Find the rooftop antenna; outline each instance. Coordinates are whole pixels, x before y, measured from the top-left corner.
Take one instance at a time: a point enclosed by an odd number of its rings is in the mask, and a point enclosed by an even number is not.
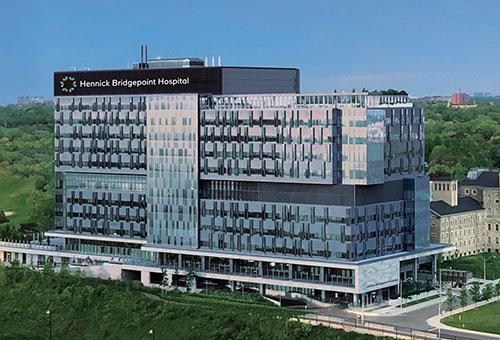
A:
[[[221,56],[218,56],[218,66],[221,66]]]
[[[212,56],[212,66],[215,66],[215,58],[216,57]]]
[[[208,57],[205,57],[205,65],[203,66],[208,66]]]
[[[141,69],[143,67],[144,57],[144,47],[145,46],[141,45],[141,52],[140,61],[139,68]]]

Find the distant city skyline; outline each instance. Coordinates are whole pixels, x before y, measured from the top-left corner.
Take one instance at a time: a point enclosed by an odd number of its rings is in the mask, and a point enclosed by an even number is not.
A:
[[[179,3],[116,1],[91,1],[81,3],[21,1],[0,3],[0,37],[2,73],[0,79],[0,105],[15,103],[18,96],[35,96],[52,97],[52,72],[74,68],[85,69],[125,68],[139,58],[139,45],[145,43],[149,45],[150,57],[222,57],[223,65],[254,66],[285,66],[301,68],[301,92],[349,91],[353,88],[383,89],[388,88],[404,89],[413,96],[449,95],[460,90],[468,93],[489,92],[493,95],[500,95],[500,66],[500,47],[497,42],[500,31],[496,16],[500,11],[500,2],[492,0],[475,1],[387,1],[317,1],[313,4],[303,1],[259,1],[245,2],[223,1],[213,2],[191,1]]]

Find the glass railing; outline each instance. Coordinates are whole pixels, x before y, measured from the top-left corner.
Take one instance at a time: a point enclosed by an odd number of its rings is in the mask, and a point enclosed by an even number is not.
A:
[[[78,251],[66,249],[62,246],[34,244],[33,243],[17,241],[6,241],[0,240],[0,246],[27,249],[64,252],[70,254],[84,254],[106,256],[111,258],[109,262],[113,263],[145,266],[150,267],[164,267],[168,269],[188,270],[192,267],[195,271],[201,272],[248,277],[259,277],[280,280],[290,280],[289,270],[266,270],[261,274],[259,268],[253,267],[241,267],[231,270],[230,266],[225,264],[215,265],[211,265],[207,268],[203,268],[200,262],[184,262],[179,266],[177,261],[169,261],[160,263],[159,259],[144,258],[126,255],[106,254],[95,252],[87,252],[83,253]],[[324,284],[337,286],[354,287],[353,281],[348,279],[331,276],[322,281],[318,274],[313,275],[305,272],[293,272],[291,280],[300,282]]]
[[[55,251],[59,251],[63,248],[58,246],[44,245],[31,243],[27,242],[19,241],[8,241],[0,240],[0,246],[13,247],[18,248],[29,249],[42,250]]]

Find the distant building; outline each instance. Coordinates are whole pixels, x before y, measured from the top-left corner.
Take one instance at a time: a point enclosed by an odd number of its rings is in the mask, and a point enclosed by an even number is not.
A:
[[[44,97],[38,96],[19,96],[17,100],[17,105],[22,106],[30,106],[36,104],[41,104],[45,102],[46,101]]]
[[[445,102],[443,103],[448,103],[450,99],[450,97],[446,96],[441,96],[438,95],[434,96],[429,96],[415,97],[414,100],[417,101],[432,103],[440,103]]]
[[[456,247],[456,251],[443,254],[444,259],[477,254],[485,251],[485,211],[480,202],[471,197],[459,197],[458,181],[447,177],[431,178],[430,184],[431,202],[430,206],[431,216],[431,242],[452,244]]]
[[[485,210],[485,229],[486,233],[485,238],[486,252],[500,252],[500,169],[495,169],[491,170],[487,169],[472,169],[464,180],[459,182],[459,195],[471,197],[480,202],[483,206]]]
[[[475,98],[487,98],[491,97],[491,93],[489,92],[475,92],[474,95]]]
[[[469,95],[461,92],[452,94],[450,100],[450,106],[463,105],[467,104],[470,99],[470,97]]]

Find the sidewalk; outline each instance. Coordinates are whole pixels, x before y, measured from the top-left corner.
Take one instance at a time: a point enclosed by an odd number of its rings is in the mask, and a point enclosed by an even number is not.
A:
[[[364,312],[359,309],[354,310],[350,309],[346,311],[352,314],[359,315],[364,314],[365,316],[376,317],[392,316],[396,316],[404,314],[428,307],[440,303],[446,299],[446,291],[443,289],[441,296],[427,301],[406,307],[401,308],[401,302],[396,300],[392,302],[395,305],[387,306],[383,306],[378,309],[374,309],[366,310]],[[433,290],[424,294],[420,294],[416,296],[411,300],[407,300],[403,301],[403,304],[408,303],[422,299],[426,297],[438,294],[440,290]],[[495,280],[487,280],[486,283],[490,283],[494,285],[500,281],[500,279]],[[457,296],[459,292],[459,289],[452,289],[451,291]],[[484,281],[481,279],[476,279],[473,281]]]
[[[347,312],[357,315],[363,314],[366,316],[377,317],[392,316],[396,316],[404,314],[428,307],[440,303],[446,299],[446,296],[443,294],[440,298],[438,297],[434,299],[406,307],[401,308],[401,305],[386,306],[379,309],[375,310],[364,311],[364,313],[360,310],[347,310]],[[407,302],[415,301],[416,300],[411,300]]]

